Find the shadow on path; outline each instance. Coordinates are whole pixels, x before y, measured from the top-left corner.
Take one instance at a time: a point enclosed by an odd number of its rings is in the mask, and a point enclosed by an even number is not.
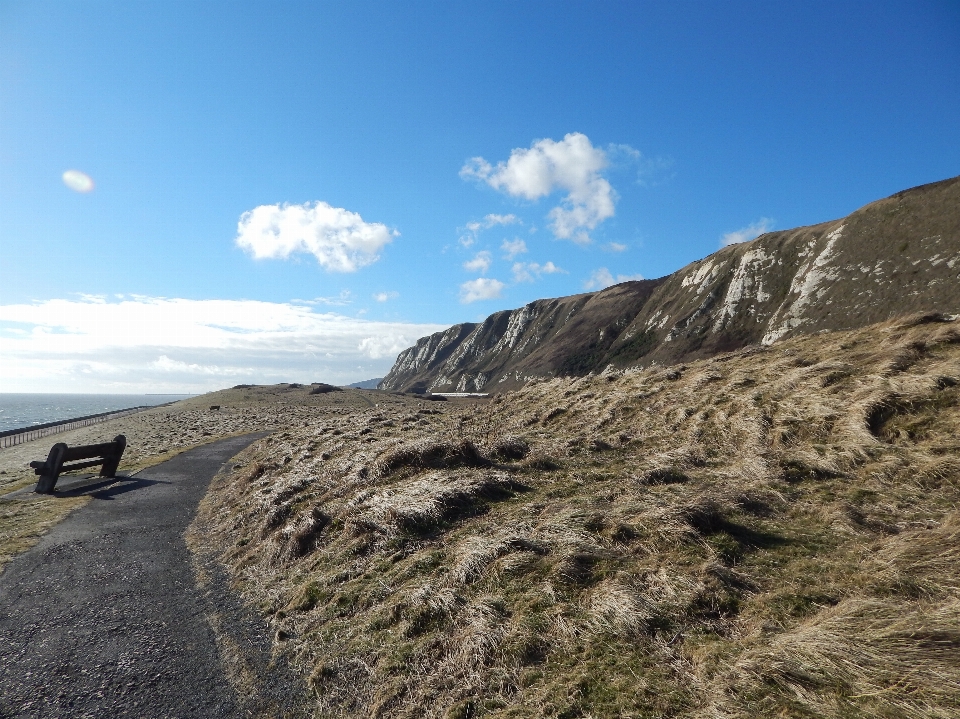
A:
[[[57,498],[65,498],[83,496],[90,496],[96,499],[108,500],[120,495],[162,483],[167,483],[160,480],[153,480],[137,477],[118,477],[104,479],[79,486],[71,487],[62,491],[57,491],[53,496]]]

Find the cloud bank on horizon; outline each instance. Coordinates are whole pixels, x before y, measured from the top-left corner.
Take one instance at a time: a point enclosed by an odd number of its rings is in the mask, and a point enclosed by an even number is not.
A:
[[[0,392],[204,392],[239,383],[314,382],[345,383],[385,374],[399,352],[424,335],[445,329],[445,325],[374,321],[328,312],[315,312],[309,305],[245,300],[195,300],[138,296],[111,299],[90,296],[69,300],[59,299],[29,304],[0,305],[0,338],[3,344],[4,372],[0,379]]]

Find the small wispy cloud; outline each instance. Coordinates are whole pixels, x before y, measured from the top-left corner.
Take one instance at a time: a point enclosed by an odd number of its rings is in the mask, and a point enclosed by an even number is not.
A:
[[[601,267],[593,272],[589,278],[584,282],[584,288],[588,290],[599,290],[623,282],[645,279],[639,274],[629,275],[619,274],[615,276],[605,267]]]
[[[545,274],[558,274],[556,273],[568,274],[565,270],[555,265],[551,260],[542,265],[533,262],[529,263],[517,262],[512,266],[512,270],[514,282],[533,282]]]
[[[637,184],[643,187],[654,187],[665,184],[676,177],[675,162],[674,158],[661,156],[651,158],[644,156],[638,160],[637,179]]]
[[[500,225],[523,224],[522,221],[513,214],[488,214],[480,221],[474,221],[467,223],[461,232],[459,239],[460,244],[465,247],[469,247],[473,245],[477,238],[478,234],[484,230]]]
[[[588,137],[581,133],[569,133],[561,140],[544,139],[536,141],[528,148],[512,149],[509,159],[493,165],[481,157],[473,157],[461,168],[460,176],[465,179],[476,179],[507,195],[535,201],[560,189],[567,192],[560,205],[550,210],[551,228],[556,237],[586,244],[592,241],[588,233],[614,214],[614,207],[617,196],[609,182],[601,173],[610,164],[603,149],[593,146]]]
[[[734,244],[750,241],[765,233],[770,231],[774,225],[774,220],[764,217],[751,224],[737,230],[725,233],[720,240],[721,247],[725,247]]]
[[[606,151],[609,158],[615,162],[635,163],[640,161],[642,156],[641,152],[628,144],[620,143],[611,143],[607,145]]]
[[[341,306],[349,305],[352,301],[351,296],[353,295],[349,289],[343,289],[337,296],[329,297],[319,296],[309,300],[297,299],[291,300],[291,303],[308,305]]]
[[[504,240],[501,246],[506,258],[509,260],[513,260],[517,255],[527,253],[528,251],[526,244],[522,239],[517,238],[511,241],[509,240]]]
[[[75,192],[83,194],[92,192],[95,188],[95,184],[92,178],[84,172],[73,169],[65,171],[62,175],[62,180],[67,187]]]
[[[314,203],[262,205],[240,215],[235,243],[257,259],[274,258],[285,259],[296,253],[313,254],[322,268],[335,272],[353,272],[378,260],[380,251],[399,233],[383,224],[365,222],[359,214],[321,202]]]
[[[628,245],[615,242],[609,242],[602,247],[608,251],[618,253],[626,251],[628,249]]]
[[[492,257],[490,251],[479,251],[474,258],[463,263],[463,267],[467,270],[474,272],[486,273],[489,269],[492,263]]]
[[[395,291],[391,291],[387,292],[383,292],[375,293],[372,296],[375,301],[380,302],[386,302],[390,300],[395,299],[399,297],[399,293]]]
[[[515,215],[511,214],[502,215],[498,214],[489,214],[484,217],[482,221],[476,222],[470,222],[465,227],[472,232],[478,232],[482,230],[490,228],[497,225],[508,225],[521,222]]]
[[[506,284],[498,280],[489,278],[478,278],[467,282],[460,285],[460,299],[461,303],[467,304],[478,301],[499,298]]]

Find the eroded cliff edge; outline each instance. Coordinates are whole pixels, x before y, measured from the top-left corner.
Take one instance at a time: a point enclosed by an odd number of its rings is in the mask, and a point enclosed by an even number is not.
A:
[[[585,374],[603,367],[677,363],[757,344],[769,344],[792,335],[859,328],[902,314],[919,311],[960,312],[960,177],[905,190],[870,204],[841,219],[791,230],[767,233],[750,242],[726,247],[661,279],[622,283],[598,292],[535,301],[516,310],[496,312],[480,324],[464,323],[424,338],[400,354],[379,389],[418,392],[475,391],[494,392],[517,388],[533,378]]]

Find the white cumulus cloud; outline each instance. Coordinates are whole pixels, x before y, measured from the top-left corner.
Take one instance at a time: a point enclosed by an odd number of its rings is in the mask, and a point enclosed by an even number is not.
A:
[[[627,275],[619,274],[615,276],[605,267],[601,267],[593,272],[584,284],[584,288],[588,290],[599,290],[619,283],[636,280],[640,280],[644,279],[641,274]]]
[[[392,365],[395,354],[422,336],[444,329],[444,325],[383,322],[355,318],[301,304],[238,300],[196,300],[134,296],[108,300],[100,297],[49,300],[30,304],[0,305],[0,344],[3,356],[0,392],[203,392],[239,383],[313,382],[319,380],[339,385],[383,375]]]
[[[607,156],[603,149],[593,146],[587,136],[581,133],[569,133],[560,141],[545,139],[535,141],[530,148],[515,148],[508,159],[493,165],[481,157],[472,158],[461,168],[460,175],[466,179],[477,179],[511,196],[534,200],[547,196],[558,190],[567,191],[561,204],[550,211],[551,229],[556,237],[584,244],[590,242],[588,231],[594,229],[603,221],[613,216],[616,194],[602,172],[609,164]]]
[[[510,260],[514,259],[517,255],[527,253],[528,250],[526,244],[522,239],[516,238],[514,241],[504,240],[501,246],[501,250],[503,250],[506,258]]]
[[[539,278],[544,274],[553,274],[560,273],[567,274],[566,271],[556,266],[551,260],[542,265],[534,262],[528,263],[516,262],[512,267],[514,282],[532,282]]]
[[[478,301],[492,299],[500,297],[505,284],[499,280],[488,278],[479,278],[466,282],[460,285],[460,302],[467,304]]]
[[[771,230],[775,224],[772,219],[764,217],[753,223],[737,230],[726,233],[721,237],[721,247],[723,247],[752,240],[761,235]]]
[[[492,257],[490,251],[480,251],[474,258],[463,263],[463,267],[470,271],[479,272],[482,274],[488,271],[492,263]]]
[[[383,224],[365,222],[359,214],[318,201],[314,203],[262,205],[240,215],[236,244],[257,258],[286,258],[295,253],[312,253],[324,269],[336,272],[353,272],[379,259],[379,253],[398,233]]]
[[[626,251],[629,247],[625,244],[614,242],[610,242],[603,246],[608,251],[617,253]]]
[[[386,302],[390,300],[395,299],[399,297],[399,293],[395,291],[391,291],[387,292],[382,292],[376,293],[372,295],[373,299],[378,302]]]

